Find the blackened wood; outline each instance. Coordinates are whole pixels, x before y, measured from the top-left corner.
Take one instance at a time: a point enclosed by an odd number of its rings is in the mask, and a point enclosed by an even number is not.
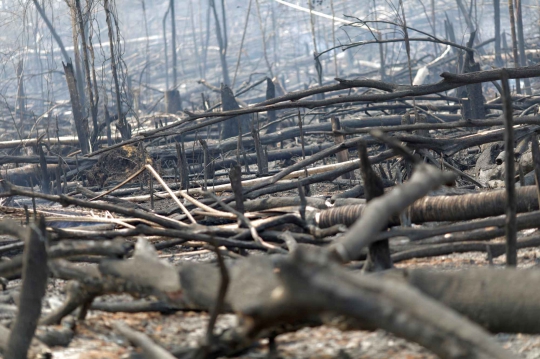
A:
[[[150,208],[153,212],[154,208],[154,189],[153,180],[153,176],[150,176],[149,181],[150,202]]]
[[[494,12],[494,18],[495,40],[495,62],[496,66],[500,67],[504,64],[501,57],[501,44],[500,21],[500,0],[493,0]]]
[[[527,269],[471,268],[465,271],[438,271],[431,268],[417,268],[400,271],[390,271],[381,275],[396,279],[398,277],[427,295],[455,310],[493,333],[539,333],[540,325],[536,315],[540,301],[538,287],[530,284],[539,281],[539,274],[536,268]]]
[[[332,116],[331,119],[332,129],[334,136],[334,143],[337,145],[344,142],[345,138],[344,135],[338,133],[341,129],[341,124],[339,118],[336,116]],[[335,154],[337,158],[339,163],[345,162],[349,160],[348,150],[346,149]],[[342,179],[355,179],[353,171],[352,173],[347,173],[342,176]]]
[[[513,67],[518,67],[519,65],[518,45],[517,41],[516,28],[515,14],[514,9],[514,0],[508,0],[508,4],[511,32],[512,45],[513,57]],[[516,81],[516,92],[521,95],[521,88],[520,81]]]
[[[220,59],[222,67],[223,81],[228,87],[231,83],[229,76],[228,68],[226,59],[227,47],[228,47],[227,34],[226,17],[224,3],[222,0],[222,11],[223,33],[223,37],[221,28],[220,21],[215,4],[215,0],[210,0],[210,7],[213,13],[216,25],[216,35],[220,51]]]
[[[414,116],[414,123],[417,124],[424,124],[428,122],[426,114],[422,114],[417,111],[415,112],[417,113],[412,112],[410,117]],[[430,137],[429,132],[429,130],[425,129],[419,129],[421,130],[417,130],[413,131],[413,134],[419,136]]]
[[[539,204],[540,202],[540,150],[538,140],[538,138],[535,134],[532,138],[531,144],[532,154],[534,166],[535,180],[537,188],[538,194]]]
[[[365,197],[367,202],[384,195],[384,186],[383,182],[373,169],[370,163],[365,143],[360,142],[358,146],[358,151],[360,158],[360,169],[365,191]],[[392,262],[388,240],[380,240],[368,246],[368,255],[364,269],[366,271],[378,271],[392,268]]]
[[[507,243],[506,260],[508,266],[517,266],[517,249],[516,245],[517,239],[516,214],[517,210],[515,182],[515,166],[513,165],[515,160],[514,153],[514,135],[512,105],[511,94],[508,81],[508,74],[506,70],[502,68],[501,73],[501,83],[503,91],[502,95],[504,107],[505,125],[504,141],[505,143],[505,155],[506,168],[505,175],[506,197],[506,239]]]
[[[174,114],[182,110],[181,98],[180,94],[178,90],[168,90],[166,91],[165,92],[165,96],[166,112]]]
[[[175,0],[169,0],[169,7],[171,19],[171,46],[172,58],[173,80],[173,86],[176,90],[177,84],[177,59],[176,36],[176,29],[175,6]],[[179,98],[179,94],[177,91],[178,96]]]
[[[229,288],[230,278],[229,273],[220,250],[216,244],[214,250],[217,256],[220,272],[220,283],[217,295],[213,305],[212,306],[210,312],[210,318],[208,322],[206,334],[205,338],[206,342],[201,347],[200,353],[206,354],[211,346],[213,345],[216,340],[214,336],[214,328],[219,314],[223,312],[226,307],[225,298]]]
[[[85,33],[85,25],[81,8],[80,0],[75,0],[74,4],[75,6],[74,12],[76,12],[78,24],[78,31],[80,34],[82,49],[84,67],[86,78],[85,77],[86,85],[86,90],[88,94],[90,109],[94,131],[92,135],[92,145],[93,145],[98,135],[99,129],[98,121],[97,119],[98,111],[99,94],[93,92],[92,87],[91,75],[88,54],[87,37],[88,33]],[[80,94],[82,98],[84,94]],[[80,102],[84,104],[84,100]],[[94,94],[96,98],[94,101]]]
[[[18,314],[10,334],[8,343],[4,358],[9,359],[13,359],[26,358],[28,350],[35,332],[41,312],[41,302],[46,290],[48,274],[45,225],[45,221],[42,216],[39,222],[31,225],[28,229],[28,236],[25,240],[25,246],[22,257],[23,264],[22,275],[22,285],[18,310]]]
[[[2,193],[1,196],[14,195],[21,195],[33,198],[41,198],[50,201],[61,203],[65,206],[70,205],[70,204],[88,208],[100,209],[102,210],[120,213],[130,217],[142,218],[169,228],[186,228],[175,221],[165,217],[158,216],[138,210],[131,209],[120,206],[97,202],[91,202],[64,195],[59,196],[37,193],[18,186],[13,185],[3,180],[2,184],[8,193]]]
[[[245,115],[239,115],[241,116],[234,117],[225,121],[221,130],[220,139],[222,140],[239,135],[238,127],[242,128],[241,129],[242,133],[245,133],[249,131],[249,116]],[[236,100],[232,91],[229,86],[223,85],[221,89],[221,98],[223,111],[235,110],[239,110],[240,108]],[[239,125],[237,125],[237,121],[239,121]]]
[[[23,65],[23,61],[19,60],[16,70],[17,82],[17,112],[19,116],[19,129],[21,129],[23,125],[23,122],[26,110],[26,102],[25,97],[26,99],[24,88]]]
[[[309,176],[309,177],[299,179],[303,186],[326,181],[333,181],[343,174],[354,170],[358,168],[358,162],[354,161],[334,170]],[[291,181],[292,182],[276,183],[271,186],[267,186],[263,188],[249,192],[245,197],[251,199],[256,199],[264,195],[289,190],[295,189],[297,186],[295,182]],[[385,151],[376,156],[373,156],[373,164],[393,157],[393,153],[390,151]]]
[[[294,157],[300,157],[302,154],[300,147],[295,147],[278,150],[268,151],[267,146],[263,146],[268,161],[288,160]],[[224,158],[220,161],[214,164],[215,169],[229,169],[231,165],[238,164],[236,157],[231,156]],[[321,145],[312,145],[304,147],[306,155],[310,156],[331,146],[331,143],[325,143]],[[253,164],[257,163],[257,154],[249,153],[244,157],[244,161],[248,164]],[[192,172],[202,172],[203,170],[202,164],[198,163],[190,163],[190,168]],[[162,160],[172,157],[171,155],[167,154],[160,157]],[[210,153],[216,153],[215,151]]]
[[[304,190],[299,181],[297,186],[300,200],[299,212],[300,212],[301,219],[304,220],[306,219],[306,212],[307,202]]]
[[[111,126],[111,120],[107,106],[104,106],[104,113],[106,126],[106,130],[107,144],[109,147],[113,145],[112,139]]]
[[[525,51],[525,43],[523,26],[522,5],[522,0],[514,0],[515,2],[516,23],[517,31],[518,42],[519,54],[519,66],[523,67],[527,66],[527,59]],[[530,79],[524,79],[525,88],[525,92],[528,96],[532,95]],[[517,63],[515,67],[518,67]]]
[[[302,118],[300,112],[300,110],[298,110],[298,124],[300,135],[302,154],[302,159],[304,160],[306,159],[305,152],[305,145],[303,127]],[[311,191],[309,185],[306,185],[304,189],[306,196],[310,196]],[[307,167],[304,167],[305,175],[307,179],[308,176]]]
[[[203,153],[204,181],[204,187],[206,190],[207,186],[208,180],[214,178],[214,172],[215,174],[214,168],[213,161],[210,157],[208,146],[206,141],[202,139],[198,139],[203,149]]]
[[[189,170],[187,166],[187,162],[184,150],[183,149],[183,142],[182,144],[176,143],[177,162],[177,166],[179,170],[180,178],[181,188],[187,190],[189,187]]]
[[[46,194],[50,194],[50,177],[48,171],[43,149],[41,145],[38,145],[38,150],[40,158],[40,162],[41,182],[42,192]]]
[[[82,109],[80,104],[76,81],[73,69],[71,62],[66,63],[68,64],[63,64],[65,74],[71,101],[72,106],[73,118],[82,154],[88,154],[90,150],[89,138],[88,120],[83,117]]]
[[[270,133],[277,131],[277,126],[279,125],[275,122],[276,120],[276,112],[273,110],[271,110],[267,112],[267,117],[269,125],[268,128],[267,132]],[[266,81],[267,85],[266,94],[266,99],[267,101],[272,99],[275,98],[276,94],[275,86],[272,80],[273,79],[271,79],[267,77]]]
[[[476,241],[456,242],[421,246],[420,247],[399,252],[393,254],[392,259],[395,263],[415,258],[424,258],[447,255],[454,253],[481,252],[491,252],[493,257],[497,257],[505,253],[506,247],[504,243],[491,243],[480,240]],[[540,244],[540,237],[535,236],[523,240],[517,241],[517,248],[525,248],[538,247]]]
[[[62,194],[62,183],[61,178],[62,162],[60,156],[58,158],[58,165],[55,170],[55,177],[56,187],[56,191],[58,195]]]
[[[467,91],[469,98],[469,104],[472,118],[477,119],[484,119],[486,116],[485,99],[483,95],[482,88],[482,84],[476,83],[478,84],[470,84],[466,86]],[[474,72],[481,71],[480,64],[475,62],[469,66],[467,72]]]
[[[259,175],[264,175],[268,173],[268,160],[266,152],[264,150],[262,145],[261,145],[258,126],[256,127],[255,121],[252,121],[251,131],[255,146],[257,160],[258,172]],[[248,158],[244,158],[245,161]]]
[[[236,206],[236,210],[241,213],[245,212],[244,208],[241,178],[241,167],[238,165],[234,165],[231,169],[229,173],[229,177],[231,182],[232,189],[234,193]]]
[[[506,190],[492,190],[494,191],[484,192],[454,196],[444,196],[426,197],[410,206],[408,212],[413,223],[435,222],[442,221],[458,221],[502,215],[505,210],[506,194]],[[330,226],[341,223],[350,226],[361,215],[365,205],[360,204],[331,208],[320,212],[319,225],[321,228]],[[517,199],[517,212],[522,213],[538,209],[538,199],[536,186],[528,186],[516,189]],[[399,225],[399,218],[395,217],[390,220],[392,225]]]
[[[116,99],[116,104],[118,115],[119,120],[117,126],[123,141],[127,140],[131,138],[131,130],[122,111],[121,96],[121,92],[117,72],[117,63],[114,46],[115,43],[113,35],[114,31],[111,19],[111,8],[108,0],[104,0],[103,5],[105,12],[108,31],[110,53],[111,69],[112,74],[114,82]]]

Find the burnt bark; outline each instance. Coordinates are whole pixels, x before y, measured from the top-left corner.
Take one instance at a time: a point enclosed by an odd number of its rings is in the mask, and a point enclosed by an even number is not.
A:
[[[63,64],[67,83],[71,101],[73,114],[73,119],[78,137],[81,150],[82,154],[86,154],[90,152],[89,132],[88,123],[88,119],[83,117],[82,109],[80,104],[76,81],[72,65],[69,61],[67,64]]]

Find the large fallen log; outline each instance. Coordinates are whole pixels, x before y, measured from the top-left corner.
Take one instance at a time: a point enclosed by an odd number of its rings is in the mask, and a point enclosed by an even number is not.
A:
[[[405,210],[413,223],[420,223],[436,221],[460,221],[500,215],[505,213],[505,201],[506,195],[504,190],[496,190],[478,193],[453,196],[445,196],[425,197],[418,200]],[[366,204],[359,204],[355,205],[344,206],[321,211],[318,217],[318,224],[322,229],[337,224],[352,225],[362,214]],[[518,213],[528,212],[539,208],[537,190],[536,185],[516,188],[517,208]],[[399,224],[399,218],[395,216],[389,221],[394,225]]]
[[[524,333],[536,334],[540,333],[540,323],[537,319],[537,314],[540,310],[540,289],[534,283],[540,283],[540,272],[536,269],[524,269],[507,268],[503,270],[492,268],[476,268],[465,271],[448,272],[420,269],[408,269],[393,271],[382,274],[383,277],[396,278],[415,287],[425,294],[439,301],[478,323],[491,332]]]

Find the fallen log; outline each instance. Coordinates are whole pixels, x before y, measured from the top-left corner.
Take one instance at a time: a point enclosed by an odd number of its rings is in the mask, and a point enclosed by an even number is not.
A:
[[[425,197],[418,200],[405,210],[413,223],[419,223],[439,221],[460,221],[493,216],[504,214],[506,195],[504,190],[493,190],[479,193],[453,196],[447,196]],[[364,203],[355,205],[345,206],[321,211],[318,220],[318,224],[322,229],[337,224],[351,225],[361,216],[365,207]],[[527,212],[539,209],[536,185],[516,188],[517,213]],[[395,216],[389,222],[394,225],[399,224],[399,218]]]

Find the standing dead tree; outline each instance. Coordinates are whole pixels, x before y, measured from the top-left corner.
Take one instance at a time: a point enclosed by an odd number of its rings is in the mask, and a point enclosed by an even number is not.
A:
[[[112,22],[111,5],[109,0],[104,0],[103,6],[105,11],[108,30],[109,43],[111,62],[111,69],[114,83],[116,99],[116,103],[118,116],[118,122],[117,127],[120,133],[123,140],[129,140],[131,137],[131,130],[129,125],[127,122],[122,110],[121,94],[118,76],[117,71],[117,62],[114,49],[114,30]]]
[[[215,0],[208,0],[213,13],[216,26],[216,35],[219,47],[220,58],[222,70],[223,81],[225,85],[230,86],[231,83],[230,80],[227,62],[226,56],[228,47],[227,26],[225,9],[224,0],[221,1],[222,14],[222,18],[220,22],[215,3]],[[223,29],[221,28],[221,24],[223,24]]]
[[[83,57],[84,69],[86,77],[86,90],[88,94],[91,118],[92,118],[93,132],[92,138],[94,141],[97,137],[97,133],[99,128],[97,117],[98,107],[99,101],[99,97],[98,92],[94,93],[92,86],[91,73],[90,68],[87,42],[86,41],[87,35],[85,32],[85,23],[83,18],[83,14],[81,8],[80,0],[75,0],[75,11],[77,15],[78,25],[78,29],[80,33],[81,37]],[[112,47],[112,41],[111,43],[111,49]]]

